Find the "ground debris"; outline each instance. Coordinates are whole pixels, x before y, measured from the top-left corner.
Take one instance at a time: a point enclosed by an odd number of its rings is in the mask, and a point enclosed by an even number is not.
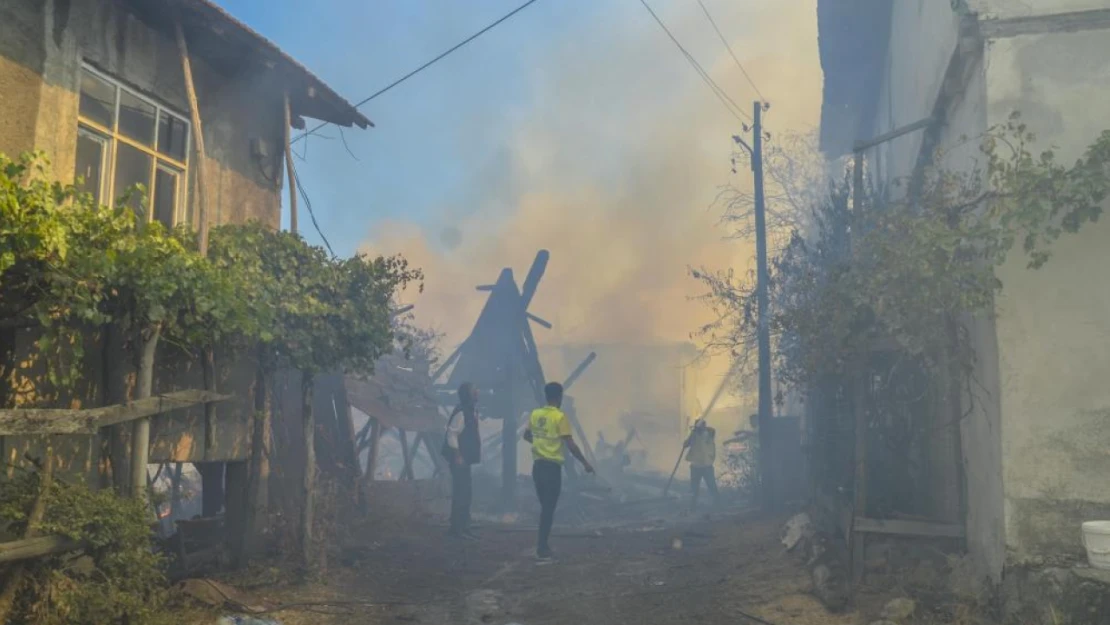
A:
[[[902,597],[894,599],[890,601],[885,605],[881,614],[882,618],[891,621],[900,622],[904,621],[912,616],[916,610],[916,603],[911,599]]]
[[[214,580],[202,578],[195,578],[182,581],[178,585],[178,590],[184,594],[202,603],[219,608],[224,608],[238,612],[257,614],[268,611],[270,607],[232,586]]]
[[[789,519],[783,529],[781,541],[787,551],[793,551],[799,544],[812,538],[815,532],[810,516],[806,513],[800,513]]]

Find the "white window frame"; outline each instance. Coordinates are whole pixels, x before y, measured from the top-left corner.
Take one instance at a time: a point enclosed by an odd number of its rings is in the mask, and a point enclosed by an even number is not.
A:
[[[105,161],[101,168],[102,174],[99,202],[104,203],[114,202],[122,193],[124,189],[115,189],[117,144],[123,143],[151,157],[151,170],[148,177],[149,183],[146,216],[148,223],[154,219],[154,206],[156,174],[159,168],[171,171],[178,174],[178,188],[176,194],[172,226],[181,223],[187,214],[188,188],[192,130],[188,117],[127,86],[120,81],[86,63],[81,63],[81,71],[93,75],[114,87],[113,120],[111,129],[83,116],[80,110],[80,75],[77,84],[78,102],[78,131],[90,134],[105,143],[103,154]],[[119,129],[120,95],[123,91],[147,104],[154,106],[155,112],[152,146],[145,145],[120,133]],[[158,151],[160,126],[160,119],[164,113],[185,124],[185,159],[180,160]]]

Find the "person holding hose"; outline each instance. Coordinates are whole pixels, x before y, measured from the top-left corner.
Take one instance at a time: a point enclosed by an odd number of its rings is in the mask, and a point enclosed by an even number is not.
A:
[[[718,492],[715,477],[714,467],[715,457],[715,429],[707,426],[705,419],[699,419],[696,423],[694,429],[684,443],[684,449],[689,449],[685,458],[690,464],[690,480],[692,491],[691,511],[695,511],[700,488],[700,484],[704,480],[715,506],[718,502]]]
[[[593,473],[594,469],[586,459],[572,437],[569,419],[561,409],[563,397],[563,385],[554,382],[546,385],[544,390],[546,405],[533,411],[523,438],[531,444],[534,462],[532,474],[536,491],[541,507],[536,556],[542,562],[550,561],[553,557],[549,544],[549,538],[553,523],[555,510],[561,493],[562,471],[565,460],[564,447],[580,462],[587,473]]]
[[[449,465],[452,479],[451,513],[449,536],[474,541],[477,537],[470,531],[470,514],[472,498],[472,483],[471,466],[481,462],[481,441],[476,409],[478,396],[477,388],[468,382],[460,385],[457,392],[459,401],[448,422],[443,454]]]

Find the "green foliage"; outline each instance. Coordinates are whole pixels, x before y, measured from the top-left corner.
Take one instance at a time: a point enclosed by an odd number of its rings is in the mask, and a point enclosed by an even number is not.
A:
[[[939,169],[929,172],[900,200],[861,196],[862,212],[853,212],[849,177],[835,183],[825,203],[814,207],[809,232],[794,232],[789,244],[773,262],[771,326],[777,343],[776,366],[780,380],[800,388],[825,376],[846,373],[861,355],[881,344],[890,344],[929,367],[950,366],[967,373],[975,358],[958,320],[965,315],[990,311],[1002,284],[995,271],[1018,249],[1031,269],[1041,267],[1049,258],[1052,244],[1063,234],[1077,232],[1084,224],[1098,220],[1110,188],[1110,130],[1097,138],[1073,166],[1060,165],[1051,150],[1034,157],[1030,150],[1034,137],[1016,114],[1006,123],[992,129],[981,142],[983,169],[959,174]],[[724,321],[702,330],[716,342],[738,352],[751,345],[755,334],[752,284],[726,273],[697,273],[710,288],[709,298]]]
[[[61,556],[35,561],[30,572],[30,577],[19,598],[19,613],[13,622],[41,625],[101,625],[107,623],[159,623],[167,620],[162,610],[167,598],[163,558],[152,551],[149,512],[141,501],[121,498],[109,490],[93,491],[84,486],[55,481],[46,500],[46,514],[40,531],[46,534],[57,534],[80,541],[84,545],[83,554]],[[0,523],[10,523],[15,530],[22,531],[33,501],[39,489],[37,475],[30,474],[5,483],[0,492]]]
[[[288,365],[310,373],[336,369],[360,373],[372,371],[373,363],[392,348],[391,303],[397,291],[420,279],[420,271],[411,270],[401,257],[369,257],[358,255],[348,259],[331,259],[321,248],[309,245],[298,235],[287,232],[274,232],[258,224],[216,228],[211,233],[209,255],[217,269],[235,272],[239,293],[245,294],[255,318],[249,332],[262,343],[267,369]]]

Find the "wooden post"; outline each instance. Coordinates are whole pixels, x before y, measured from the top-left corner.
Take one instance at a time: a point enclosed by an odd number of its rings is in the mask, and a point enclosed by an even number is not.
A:
[[[398,435],[403,457],[403,468],[398,480],[413,479],[412,462],[412,456],[408,445],[407,434],[405,430],[398,428]]]
[[[443,466],[443,458],[433,446],[432,437],[427,434],[421,435],[421,438],[426,451],[430,458],[434,468],[433,474],[433,478],[438,476],[442,470]]]
[[[144,417],[134,421],[132,425],[131,454],[131,497],[147,499],[147,466],[149,461],[150,441],[150,417]],[[161,325],[157,325],[150,332],[143,332],[138,380],[138,400],[148,399],[152,397],[155,355],[161,332]]]
[[[867,434],[868,424],[866,403],[868,398],[869,372],[866,357],[859,359],[855,368],[853,383],[853,403],[855,430],[855,462],[853,518],[867,517],[866,503],[867,499]],[[851,543],[852,551],[852,576],[855,583],[861,581],[863,572],[864,546],[865,536],[853,528]]]
[[[237,568],[244,565],[247,552],[247,542],[250,531],[250,504],[248,494],[249,471],[248,462],[227,462],[226,470],[225,537],[228,549],[232,556],[232,562]]]
[[[204,408],[204,440],[203,459],[208,460],[216,445],[216,403],[205,403]],[[216,392],[216,373],[214,355],[214,350],[210,344],[201,350],[201,359],[204,390],[210,392]]]
[[[183,71],[187,98],[189,105],[191,118],[198,191],[198,217],[199,249],[201,256],[206,256],[208,247],[208,189],[203,130],[188,49],[180,16],[176,16],[175,21],[175,30]]]
[[[302,379],[302,399],[303,439],[305,447],[305,456],[303,482],[303,495],[301,521],[302,558],[304,567],[310,567],[313,562],[313,534],[315,494],[315,475],[316,463],[314,443],[315,435],[315,427],[313,415],[313,405],[314,385],[313,374],[304,371]]]
[[[290,231],[297,234],[298,228],[298,219],[296,185],[292,155],[290,131],[292,122],[290,101],[288,93],[284,93],[284,148],[289,194],[290,218]]]
[[[52,487],[54,467],[54,455],[53,436],[47,438],[47,443],[45,447],[45,456],[40,476],[39,490],[34,499],[23,538],[30,539],[35,537],[44,518],[49,491]],[[18,592],[24,581],[25,571],[23,564],[18,564],[8,577],[5,585],[0,593],[0,623],[7,623]]]
[[[225,469],[225,464],[217,462],[208,462],[194,464],[201,477],[202,518],[210,518],[219,514],[225,499],[224,491]]]
[[[367,465],[363,478],[364,485],[374,481],[378,457],[379,453],[380,441],[383,429],[380,421],[371,416],[371,421],[370,438],[368,450]]]
[[[411,467],[410,468],[410,479],[415,480],[415,464],[419,451],[421,443],[424,438],[424,433],[417,433],[410,448],[409,454]]]
[[[268,502],[268,491],[269,469],[268,450],[270,442],[270,414],[269,377],[263,368],[259,367],[256,372],[256,381],[254,391],[254,412],[252,422],[253,426],[247,499],[248,503],[246,525],[249,533],[247,551],[248,558],[259,551],[258,537],[262,534],[264,517]]]
[[[867,429],[868,425],[865,403],[867,399],[869,362],[865,347],[864,352],[858,355],[851,375],[855,439],[854,460],[853,518],[866,517]],[[863,166],[863,148],[857,144],[854,154],[852,201],[852,225],[862,224],[864,183]],[[850,539],[852,579],[857,585],[863,577],[863,560],[865,555],[863,534],[855,532],[855,524],[853,519]],[[856,234],[854,227],[849,235],[849,243],[850,255],[854,250],[853,240]]]

